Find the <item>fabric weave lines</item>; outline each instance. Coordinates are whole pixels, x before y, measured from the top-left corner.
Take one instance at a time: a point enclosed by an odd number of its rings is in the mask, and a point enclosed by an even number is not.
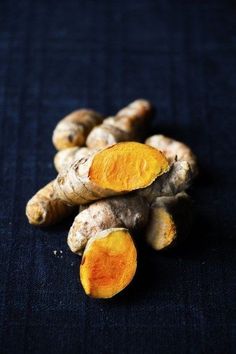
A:
[[[142,0],[112,1],[59,1],[1,0],[0,7],[0,258],[0,353],[98,353],[107,354],[142,353],[219,354],[235,353],[235,290],[236,276],[235,267],[236,147],[235,143],[236,91],[236,32],[235,23],[236,7],[233,1]],[[164,253],[156,253],[139,241],[139,266],[137,276],[129,288],[111,300],[101,301],[87,298],[76,278],[79,258],[70,252],[66,244],[66,235],[73,219],[54,227],[40,230],[28,225],[25,215],[25,204],[34,192],[56,176],[52,163],[55,151],[51,142],[52,131],[58,120],[77,107],[89,107],[110,116],[135,98],[148,98],[156,105],[156,113],[149,133],[163,133],[184,141],[190,145],[199,157],[201,176],[191,191],[195,204],[196,220],[191,237],[184,245]]]

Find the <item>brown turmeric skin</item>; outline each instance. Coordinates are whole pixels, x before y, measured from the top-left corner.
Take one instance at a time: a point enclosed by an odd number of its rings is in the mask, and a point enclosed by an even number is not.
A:
[[[191,169],[192,178],[194,178],[198,173],[197,159],[195,155],[190,148],[190,147],[185,144],[181,142],[165,136],[163,135],[154,135],[146,139],[145,143],[149,145],[154,147],[163,152],[170,164],[172,164],[177,161],[187,161]]]
[[[168,163],[163,154],[156,149],[144,144],[133,142],[122,142],[106,148],[87,158],[74,162],[67,171],[60,173],[57,178],[55,184],[55,188],[60,198],[64,201],[72,205],[89,203],[94,200],[102,199],[114,195],[125,194],[134,190],[147,187],[158,177],[168,171],[169,167]]]
[[[85,209],[82,210],[76,217],[70,229],[67,242],[72,252],[81,254],[85,246],[89,239],[94,237],[98,233],[103,230],[112,228],[123,227],[132,230],[144,227],[147,224],[149,212],[149,206],[145,199],[134,194],[129,195],[113,197],[98,201],[91,204]]]
[[[155,205],[159,202],[165,202],[169,209],[169,204],[175,206],[178,200],[178,205],[184,205],[185,197],[185,193],[179,193],[187,188],[191,182],[191,170],[189,164],[185,161],[180,162],[175,162],[172,166],[170,171],[156,179],[149,187],[140,190],[130,195],[121,196],[103,199],[91,204],[86,208],[82,208],[80,212],[75,219],[68,235],[68,244],[72,252],[79,253],[80,255],[88,240],[98,232],[105,229],[117,227],[124,227],[130,230],[142,227],[146,225],[148,221],[149,206]],[[160,211],[152,208],[154,214],[156,213],[163,214],[161,219],[168,218],[171,225],[172,214],[168,214],[165,209]],[[173,222],[173,228],[176,226]]]
[[[112,297],[124,289],[132,280],[135,274],[137,266],[137,251],[130,235],[127,229],[119,228],[114,228],[103,231],[99,233],[94,237],[88,241],[87,245],[84,252],[80,267],[80,276],[81,282],[86,294],[95,298],[110,298]]]
[[[26,206],[26,213],[29,223],[38,226],[46,226],[54,224],[62,220],[74,212],[75,208],[72,207],[63,202],[61,199],[59,199],[54,189],[53,184],[54,181],[52,181],[38,191],[28,202]]]
[[[145,198],[151,205],[157,197],[166,196],[173,196],[182,191],[184,191],[190,187],[193,181],[194,177],[191,167],[187,161],[177,161],[172,164],[169,171],[158,178],[149,186],[146,188],[138,190],[137,194]]]
[[[172,197],[160,197],[155,200],[151,207],[150,212],[150,216],[147,227],[146,232],[146,239],[149,244],[156,250],[160,251],[171,247],[180,241],[187,237],[192,223],[192,203],[189,197],[185,192],[182,192]]]
[[[66,148],[78,146],[83,146],[85,143],[87,137],[91,130],[97,125],[101,123],[103,119],[102,115],[92,110],[86,109],[81,109],[71,113],[64,118],[59,122],[54,130],[52,140],[54,145],[57,150],[61,150]]]
[[[150,102],[140,99],[133,102],[118,112],[115,117],[110,117],[104,120],[102,124],[94,128],[90,133],[86,141],[86,145],[91,148],[101,148],[123,141],[132,141],[140,139],[140,134],[145,126],[149,117],[151,113],[152,109]]]
[[[57,152],[54,158],[54,165],[58,173],[62,172],[62,171],[67,169],[75,160],[80,160],[84,158],[86,158],[93,154],[95,151],[94,149],[90,149],[86,147],[73,147],[71,148],[64,149],[62,150]]]

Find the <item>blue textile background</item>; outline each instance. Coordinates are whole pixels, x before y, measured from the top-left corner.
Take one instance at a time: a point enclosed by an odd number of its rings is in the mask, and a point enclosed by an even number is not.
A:
[[[236,93],[236,7],[234,1],[221,0],[191,1],[152,0],[100,1],[58,1],[2,0],[0,4],[0,169],[1,173],[0,194],[0,290],[1,298],[0,315],[0,353],[103,353],[142,353],[219,354],[235,353],[236,343],[235,285],[236,281],[235,250],[236,224],[235,220],[236,194],[235,182],[236,172],[236,146],[235,141]],[[106,114],[112,114],[132,100],[141,97],[149,99],[157,106],[150,133],[161,132],[183,140],[190,144],[199,157],[201,176],[191,191],[195,204],[196,220],[191,237],[183,246],[165,253],[156,253],[146,246],[139,247],[139,266],[137,275],[132,285],[119,295],[107,301],[95,300],[86,297],[76,278],[79,257],[71,253],[66,244],[66,234],[72,220],[42,231],[28,225],[24,212],[25,204],[35,191],[55,176],[52,160],[55,152],[51,142],[52,130],[59,119],[76,107],[91,107]]]

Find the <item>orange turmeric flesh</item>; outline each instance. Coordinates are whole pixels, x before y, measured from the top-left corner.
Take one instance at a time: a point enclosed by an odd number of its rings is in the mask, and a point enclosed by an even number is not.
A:
[[[82,285],[87,295],[96,298],[111,298],[125,288],[131,281],[135,273],[137,265],[137,252],[131,237],[127,229],[119,228],[113,228],[101,232],[89,240],[84,252],[80,268],[80,276]]]
[[[122,142],[105,149],[95,155],[89,171],[89,176],[90,180],[100,187],[106,189],[110,189],[118,192],[129,191],[146,187],[152,183],[157,177],[168,171],[169,167],[168,162],[164,155],[158,150],[147,145],[135,142]]]

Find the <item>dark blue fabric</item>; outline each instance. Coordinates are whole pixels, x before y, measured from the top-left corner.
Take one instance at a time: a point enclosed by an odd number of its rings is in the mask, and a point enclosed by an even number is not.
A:
[[[58,1],[2,0],[0,4],[0,232],[1,261],[0,282],[1,305],[0,310],[1,353],[103,353],[141,353],[220,354],[235,353],[236,343],[235,289],[236,277],[235,257],[236,161],[235,127],[236,111],[236,9],[234,1],[218,0],[195,1],[147,0],[105,1]],[[101,301],[87,298],[76,278],[79,258],[71,253],[66,244],[66,235],[72,219],[56,227],[40,230],[28,225],[24,212],[26,202],[36,190],[55,176],[52,160],[55,152],[51,142],[52,131],[57,121],[67,113],[78,107],[90,107],[110,115],[129,102],[139,97],[150,99],[156,105],[156,113],[150,132],[165,133],[189,143],[200,158],[201,176],[191,191],[195,204],[196,220],[191,237],[183,246],[165,253],[156,253],[144,245],[139,248],[139,266],[137,276],[130,287],[111,300]]]

